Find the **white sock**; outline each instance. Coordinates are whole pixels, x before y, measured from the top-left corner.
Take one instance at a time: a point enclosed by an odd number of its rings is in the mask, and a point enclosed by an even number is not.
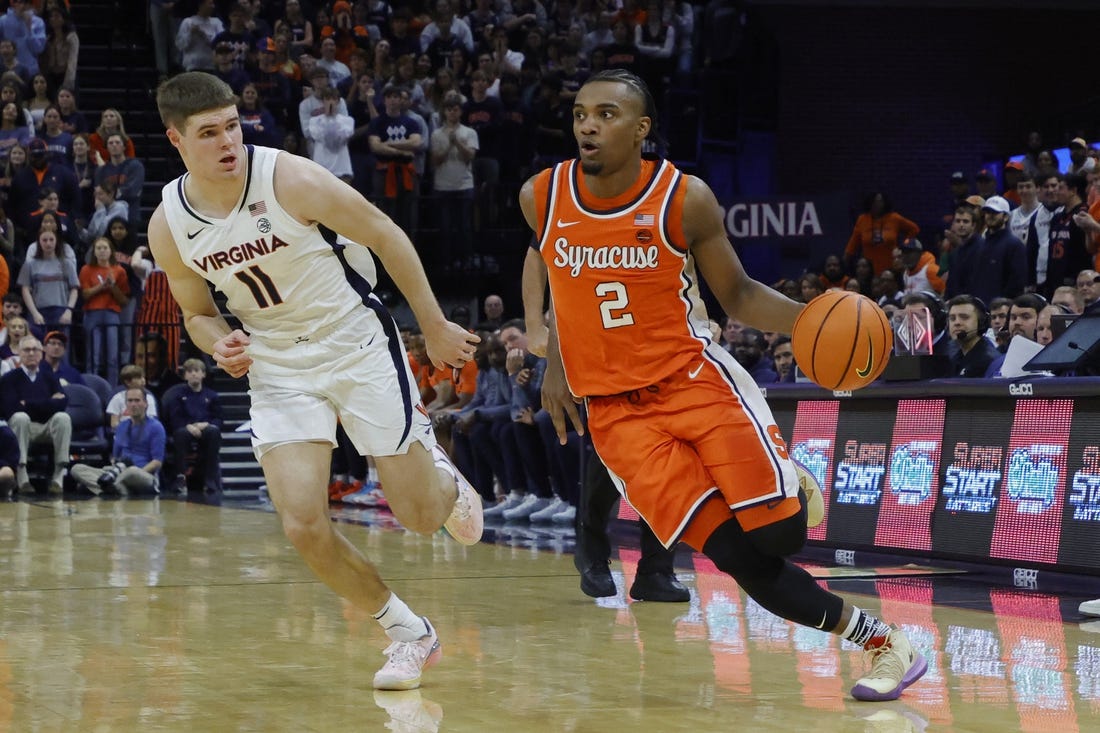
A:
[[[332,482],[348,482],[348,474],[332,474]]]
[[[409,642],[415,641],[428,634],[428,629],[423,619],[415,614],[411,610],[396,594],[391,592],[390,598],[380,611],[373,615],[383,628],[386,634],[394,641]]]
[[[857,607],[853,607],[853,614],[847,626],[841,636],[862,647],[870,640],[875,637],[884,637],[889,634],[891,628],[880,620]]]

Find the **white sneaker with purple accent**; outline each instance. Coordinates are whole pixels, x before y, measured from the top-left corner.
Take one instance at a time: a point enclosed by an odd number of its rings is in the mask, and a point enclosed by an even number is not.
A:
[[[872,638],[864,647],[866,657],[870,657],[871,669],[868,675],[858,680],[850,692],[854,698],[863,701],[887,701],[897,699],[905,689],[922,677],[927,670],[927,662],[921,654],[913,649],[905,633],[897,627],[893,627],[887,636]]]
[[[383,651],[388,657],[388,662],[374,675],[373,688],[381,690],[410,690],[420,687],[422,670],[439,661],[442,655],[441,647],[436,631],[427,619],[423,619],[429,633],[415,641],[407,642],[394,641]]]
[[[458,491],[458,495],[451,514],[444,523],[444,527],[455,540],[464,545],[474,545],[481,539],[484,525],[482,500],[479,494],[455,466],[441,446],[435,445],[432,450],[435,465],[453,476]]]

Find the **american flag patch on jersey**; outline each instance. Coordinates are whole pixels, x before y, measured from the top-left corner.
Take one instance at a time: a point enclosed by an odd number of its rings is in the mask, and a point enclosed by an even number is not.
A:
[[[634,218],[634,226],[653,226],[655,222],[655,217],[651,214],[636,214]]]
[[[262,200],[258,202],[248,205],[248,210],[252,216],[259,216],[267,213],[266,202]]]

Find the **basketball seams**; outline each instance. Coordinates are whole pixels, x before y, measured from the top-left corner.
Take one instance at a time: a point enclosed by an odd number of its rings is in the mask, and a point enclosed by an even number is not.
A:
[[[835,292],[811,301],[796,318],[794,331],[800,332],[801,338],[792,337],[792,345],[797,361],[811,380],[825,389],[838,390],[860,389],[881,375],[889,358],[893,340],[888,319],[873,301],[859,294]],[[858,350],[865,337],[867,341],[867,355]],[[860,372],[865,360],[871,371],[865,375]],[[880,328],[877,332],[871,322],[863,322],[872,316]],[[846,357],[839,339],[848,340]],[[815,333],[809,337],[810,322],[814,323]],[[854,313],[849,310],[854,306]]]
[[[855,326],[852,337],[852,342],[848,351],[849,355],[848,358],[838,380],[832,389],[839,389],[847,377],[852,366],[861,331],[860,329],[861,323],[862,300],[856,296],[855,301],[856,306],[855,319]],[[839,304],[852,299],[853,296],[846,295],[837,303]]]
[[[831,304],[825,314],[819,319],[811,350],[811,363],[810,365],[812,373],[810,376],[813,381],[818,382],[817,359],[818,347],[824,327],[833,311],[845,300],[843,298]],[[809,311],[809,304],[800,317]]]

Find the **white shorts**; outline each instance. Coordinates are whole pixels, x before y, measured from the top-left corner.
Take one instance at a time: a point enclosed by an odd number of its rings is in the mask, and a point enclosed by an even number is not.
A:
[[[396,326],[382,305],[371,299],[372,308],[358,307],[335,327],[301,342],[254,338],[247,351],[253,360],[249,373],[251,406],[250,412],[253,448],[258,460],[268,450],[282,443],[327,441],[335,445],[335,433],[338,418],[354,445],[364,455],[376,456],[403,455],[415,440],[430,450],[436,442],[429,417],[423,406]]]

